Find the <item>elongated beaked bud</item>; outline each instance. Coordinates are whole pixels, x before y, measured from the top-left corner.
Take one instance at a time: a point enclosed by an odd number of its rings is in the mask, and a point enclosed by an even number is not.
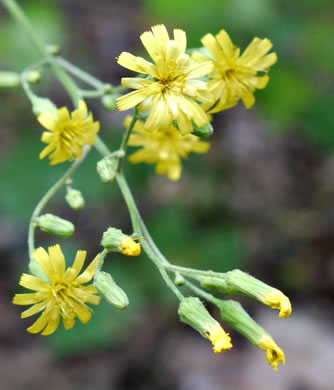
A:
[[[68,203],[71,208],[78,211],[83,209],[85,205],[85,201],[81,192],[81,191],[74,189],[70,187],[67,187],[67,193],[65,197],[66,202]]]
[[[97,273],[94,279],[94,285],[99,292],[103,295],[107,302],[116,307],[120,309],[125,309],[129,305],[129,301],[127,296],[125,292],[116,284],[111,275],[102,271]]]
[[[140,243],[135,242],[131,237],[123,233],[120,229],[113,228],[109,228],[104,232],[101,243],[103,247],[110,251],[118,252],[128,256],[136,256],[140,255],[141,251],[141,247]]]
[[[213,349],[215,353],[223,353],[232,348],[231,339],[216,320],[208,312],[199,298],[191,297],[186,297],[181,302],[178,311],[181,321],[189,325],[200,333],[204,337],[210,340],[213,345]]]
[[[36,218],[35,221],[38,227],[43,231],[50,234],[54,234],[61,237],[65,238],[69,238],[74,234],[75,230],[75,226],[70,222],[66,220],[52,214],[46,214]]]
[[[258,300],[264,304],[274,309],[280,309],[279,317],[288,318],[292,311],[290,300],[281,291],[270,286],[255,278],[248,274],[236,269],[237,270],[230,271],[220,277],[203,277],[199,278],[201,285],[206,288],[213,289],[229,294],[236,293],[247,295]]]
[[[19,86],[20,86],[20,78],[19,74],[15,72],[11,72],[1,71],[0,74],[0,88],[15,88]]]

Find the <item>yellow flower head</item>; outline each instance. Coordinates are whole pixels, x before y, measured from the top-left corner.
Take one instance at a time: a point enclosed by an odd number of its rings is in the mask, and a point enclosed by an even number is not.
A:
[[[66,270],[65,258],[59,245],[49,247],[47,252],[41,247],[34,251],[33,256],[48,278],[48,282],[29,274],[23,274],[20,280],[20,285],[36,292],[23,294],[16,294],[12,303],[19,305],[34,305],[20,315],[22,319],[33,315],[42,312],[39,318],[27,330],[31,333],[40,333],[46,335],[52,334],[58,327],[61,316],[65,329],[70,330],[75,324],[76,315],[82,323],[86,323],[91,319],[92,311],[85,303],[98,304],[100,299],[98,292],[92,284],[86,286],[82,286],[91,280],[95,274],[95,270],[99,255],[92,262],[81,275],[79,275],[84,263],[86,255],[86,251],[78,251],[75,259],[73,265]]]
[[[140,243],[136,243],[131,237],[128,236],[124,238],[120,245],[120,249],[122,254],[129,256],[139,256],[141,252],[141,247]]]
[[[191,134],[182,136],[178,130],[172,125],[164,131],[160,130],[153,133],[146,129],[143,121],[137,121],[134,128],[134,132],[130,137],[129,146],[142,146],[141,149],[130,156],[130,161],[133,163],[145,162],[149,164],[156,164],[156,172],[159,174],[167,174],[170,180],[177,180],[180,178],[182,169],[181,158],[186,158],[190,152],[203,153],[208,151],[210,144]],[[128,117],[126,122],[130,120]]]
[[[271,293],[270,293],[264,296],[264,299],[269,306],[274,309],[278,309],[280,310],[279,317],[285,318],[289,317],[292,311],[292,309],[290,301],[288,297],[283,294],[279,291]]]
[[[201,129],[208,121],[208,117],[201,107],[197,102],[203,102],[212,103],[212,96],[207,90],[207,83],[198,79],[213,71],[213,62],[207,60],[199,64],[195,62],[185,53],[187,41],[185,31],[174,29],[174,39],[170,40],[166,27],[162,25],[152,26],[152,31],[145,32],[139,37],[155,64],[126,52],[122,52],[117,61],[122,66],[133,71],[150,76],[143,78],[122,78],[122,85],[136,90],[117,99],[118,110],[124,111],[138,105],[139,110],[144,112],[151,110],[145,125],[146,129],[153,131],[159,129],[168,129],[172,124],[173,120],[177,121],[179,130],[183,135],[191,133],[193,129],[192,120]]]
[[[93,145],[96,139],[96,135],[100,128],[99,122],[94,122],[92,114],[88,112],[85,102],[81,100],[79,103],[79,108],[75,110],[70,114],[67,107],[63,107],[58,110],[56,119],[50,112],[43,112],[38,118],[39,122],[48,130],[42,133],[41,141],[49,145],[40,153],[40,160],[52,152],[49,157],[53,161],[49,164],[53,165],[70,160],[78,159],[83,154],[83,145]]]
[[[228,333],[225,332],[221,326],[209,324],[205,332],[207,336],[212,343],[213,345],[213,349],[216,354],[223,353],[227,350],[231,349],[232,348],[231,339]]]
[[[222,29],[215,37],[211,34],[205,35],[201,40],[206,49],[210,52],[210,57],[202,53],[198,52],[193,53],[193,59],[199,63],[206,63],[209,59],[213,60],[214,66],[214,71],[208,75],[212,79],[208,84],[208,88],[213,95],[217,104],[209,112],[215,113],[226,109],[235,106],[241,97],[247,109],[252,107],[255,102],[254,93],[256,89],[264,89],[270,79],[267,74],[269,67],[277,61],[277,57],[276,53],[267,54],[272,47],[271,41],[267,39],[254,38],[240,57],[240,48],[235,47],[226,31]]]
[[[281,350],[270,336],[263,336],[260,340],[258,346],[262,349],[266,351],[266,356],[268,363],[272,365],[273,368],[276,372],[278,369],[278,364],[281,363],[284,365],[286,364],[284,352]]]

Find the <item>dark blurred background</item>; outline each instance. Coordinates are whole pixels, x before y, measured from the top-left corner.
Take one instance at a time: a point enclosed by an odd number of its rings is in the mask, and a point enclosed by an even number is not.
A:
[[[107,82],[118,84],[121,77],[131,73],[120,67],[114,58],[123,51],[144,54],[138,35],[155,24],[164,23],[171,30],[176,27],[186,29],[189,47],[199,47],[201,37],[208,32],[215,34],[222,28],[227,30],[235,44],[244,49],[254,36],[271,39],[279,59],[270,72],[270,81],[266,89],[256,93],[257,103],[249,112],[241,104],[215,117],[211,151],[205,156],[191,156],[185,163],[181,180],[175,183],[155,175],[152,166],[126,164],[126,172],[140,209],[154,238],[171,262],[186,266],[223,271],[239,268],[282,290],[292,299],[293,313],[288,320],[278,318],[277,313],[245,297],[237,297],[258,322],[267,329],[286,354],[287,365],[275,373],[265,360],[264,353],[229,328],[235,348],[221,356],[214,356],[210,343],[178,320],[176,300],[145,255],[133,260],[119,256],[111,257],[106,267],[128,294],[131,304],[124,313],[104,303],[95,308],[95,314],[87,325],[78,324],[68,333],[61,326],[55,334],[46,338],[28,334],[25,330],[34,319],[20,320],[21,308],[11,304],[21,272],[27,272],[27,229],[30,215],[39,199],[66,169],[65,165],[50,167],[47,160],[39,161],[41,127],[31,112],[30,104],[21,90],[0,91],[1,116],[0,129],[0,344],[0,390],[56,389],[143,390],[151,389],[198,390],[332,390],[334,381],[333,295],[334,291],[334,130],[333,68],[334,5],[332,0],[205,0],[71,0],[55,1],[21,0],[21,4],[45,42],[60,44],[64,57]],[[60,242],[70,262],[77,249],[87,249],[90,260],[100,249],[98,244],[104,230],[111,225],[132,232],[128,214],[116,185],[103,186],[95,173],[97,152],[93,151],[74,178],[73,186],[84,193],[87,208],[81,212],[72,211],[64,202],[64,190],[59,193],[46,210],[75,222],[77,233],[71,240],[62,240],[42,234],[37,235],[37,246],[46,246]],[[0,6],[0,69],[21,71],[40,58],[22,31]],[[101,136],[115,149],[121,138],[124,114],[106,112],[97,99],[87,102],[102,125]],[[46,72],[36,90],[41,96],[49,96],[60,106],[71,104],[61,86]]]

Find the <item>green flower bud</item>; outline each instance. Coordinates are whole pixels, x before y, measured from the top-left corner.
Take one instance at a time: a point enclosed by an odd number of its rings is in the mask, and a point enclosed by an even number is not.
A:
[[[137,243],[129,236],[124,234],[120,229],[113,228],[109,228],[104,232],[101,243],[104,248],[110,251],[118,252],[128,256],[136,256],[140,255],[141,251],[141,244]]]
[[[231,340],[229,336],[220,325],[208,312],[199,298],[191,297],[186,297],[181,302],[178,311],[181,321],[189,325],[200,333],[204,337],[208,339],[212,342],[214,351],[216,353],[223,353],[227,350],[232,348]]]
[[[97,273],[94,279],[94,285],[99,292],[103,295],[107,302],[116,307],[120,309],[125,309],[129,305],[129,301],[127,296],[125,292],[116,284],[111,275],[102,271]]]
[[[197,127],[195,123],[193,123],[193,125],[194,129],[193,134],[201,138],[205,138],[210,136],[214,133],[214,129],[210,122],[207,123],[207,124],[200,128]]]
[[[104,86],[103,91],[104,89],[104,94],[107,95],[112,93],[113,87],[110,83],[105,83]]]
[[[85,205],[85,201],[81,192],[81,191],[73,189],[74,188],[68,187],[67,188],[67,193],[65,197],[66,202],[68,203],[71,208],[78,211],[83,209]]]
[[[185,281],[184,277],[181,274],[177,273],[176,273],[174,282],[177,286],[181,286],[184,285]]]
[[[56,106],[50,99],[46,98],[42,98],[35,95],[34,94],[31,98],[32,106],[32,110],[34,114],[38,117],[39,116],[43,113],[46,112],[50,112],[56,119],[57,117],[57,112],[58,110]]]
[[[101,100],[102,100],[102,104],[105,109],[109,111],[115,111],[117,107],[116,102],[117,97],[119,97],[119,95],[107,94],[103,96]]]
[[[200,277],[199,280],[201,284],[204,288],[212,289],[220,291],[226,294],[243,294],[249,296],[258,300],[264,304],[274,309],[279,309],[280,313],[279,316],[285,318],[289,317],[292,310],[290,300],[280,291],[268,285],[246,273],[236,269],[237,270],[230,271],[220,277]]]
[[[33,71],[29,71],[26,75],[26,79],[27,79],[29,83],[35,84],[39,83],[41,78],[41,74],[40,71],[36,70],[31,70]]]
[[[20,83],[20,78],[19,74],[15,72],[11,72],[1,71],[0,74],[0,88],[15,88],[19,86],[20,86],[21,82]]]
[[[118,163],[118,159],[110,158],[105,158],[103,159],[97,163],[97,172],[103,182],[107,184],[113,182],[115,178],[116,175],[116,171]]]
[[[75,230],[75,226],[70,222],[59,217],[51,214],[45,214],[35,219],[35,221],[38,227],[43,231],[47,233],[54,234],[61,237],[66,238],[70,237],[74,234]]]

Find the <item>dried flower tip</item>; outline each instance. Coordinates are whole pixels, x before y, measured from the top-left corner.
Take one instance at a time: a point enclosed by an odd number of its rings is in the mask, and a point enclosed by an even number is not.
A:
[[[74,234],[75,230],[75,226],[70,222],[66,220],[52,214],[45,214],[35,219],[35,221],[38,227],[43,231],[50,234],[54,234],[61,237],[65,238],[69,238]]]
[[[292,310],[291,304],[289,298],[279,291],[276,291],[271,293],[264,296],[264,299],[271,308],[280,310],[279,317],[285,318],[289,317],[292,311]]]
[[[140,243],[136,243],[135,240],[140,238],[134,239],[127,235],[123,233],[120,229],[112,228],[108,228],[106,232],[104,232],[101,243],[107,250],[112,251],[118,252],[128,256],[139,256],[141,252],[141,247]]]
[[[266,351],[266,356],[268,363],[272,365],[273,368],[276,372],[278,369],[278,364],[281,363],[284,365],[286,364],[285,355],[283,351],[281,350],[270,336],[264,336],[259,342],[258,346],[262,349]]]

